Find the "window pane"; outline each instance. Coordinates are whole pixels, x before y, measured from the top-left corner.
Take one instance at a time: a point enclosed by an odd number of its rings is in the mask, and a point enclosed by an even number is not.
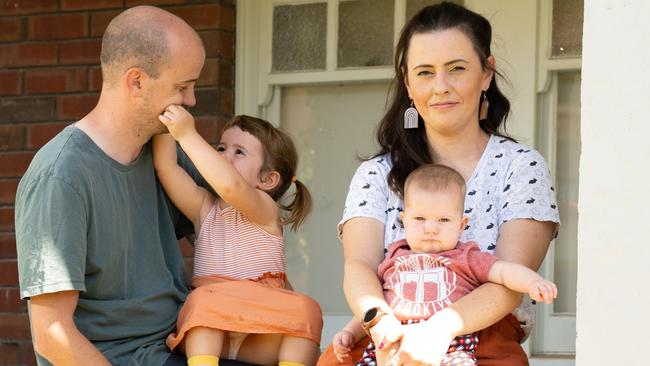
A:
[[[440,3],[443,0],[407,0],[406,17],[406,23],[418,12],[423,8],[427,6]],[[450,2],[458,4],[463,6],[463,0],[452,0],[448,2]]]
[[[581,74],[579,70],[572,72],[563,72],[558,75],[557,129],[556,191],[562,222],[558,237],[555,242],[555,271],[554,278],[557,283],[559,293],[554,305],[554,313],[576,313],[577,251],[577,237],[578,215],[577,207],[578,199],[579,163],[581,147],[580,128],[580,92]]]
[[[346,0],[340,2],[339,7],[338,67],[346,67],[392,65],[394,0]]]
[[[273,13],[272,67],[272,71],[285,71],[304,70],[325,69],[326,54],[327,3],[314,3],[312,4],[290,5],[275,6]]]
[[[582,50],[583,19],[583,0],[553,0],[553,7],[552,38],[552,57],[577,57],[581,56]]]

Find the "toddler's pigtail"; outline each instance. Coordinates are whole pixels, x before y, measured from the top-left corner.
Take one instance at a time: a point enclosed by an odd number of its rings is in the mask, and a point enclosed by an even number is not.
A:
[[[297,187],[292,200],[288,205],[281,205],[282,208],[288,212],[287,216],[283,219],[283,225],[291,224],[291,230],[296,231],[303,222],[310,212],[312,207],[312,198],[309,191],[305,185],[294,177],[292,180]]]

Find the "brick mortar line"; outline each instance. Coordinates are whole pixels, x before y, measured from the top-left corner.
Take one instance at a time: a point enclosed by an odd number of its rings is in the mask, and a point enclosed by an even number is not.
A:
[[[0,123],[0,126],[12,126],[27,127],[33,125],[57,124],[62,124],[67,122],[65,121],[51,120],[53,121],[38,121],[30,122],[28,121],[24,122],[20,122]],[[0,182],[3,178],[0,177]]]
[[[81,91],[77,92],[67,92],[45,93],[35,93],[18,95],[10,96],[3,96],[3,99],[25,99],[33,97],[55,97],[59,95],[68,95],[73,94],[80,95],[92,95],[99,94],[99,91],[95,92],[91,91]]]
[[[17,152],[37,152],[42,147],[40,147],[36,149],[29,149],[25,148],[20,150],[6,150],[0,151],[0,155],[2,155],[6,153]],[[8,177],[2,177],[2,179],[6,179]],[[1,205],[0,205],[1,208],[3,206]]]
[[[53,97],[57,96],[78,95],[92,95],[96,94],[99,95],[99,91],[94,92],[85,90],[80,91],[76,91],[54,92],[43,93],[39,92],[33,92],[28,94],[24,94],[11,96],[3,96],[3,99],[7,98],[25,97],[23,98],[36,97],[53,96]]]
[[[104,35],[94,36],[90,34],[86,36],[78,37],[70,37],[54,39],[28,39],[28,22],[25,22],[24,27],[25,34],[26,36],[24,40],[0,41],[0,45],[23,44],[48,44],[54,42],[60,42],[80,40],[97,39],[101,39]],[[234,31],[227,29],[208,27],[209,28],[197,29],[192,28],[199,34],[206,32],[221,32],[232,35],[236,35],[236,30]]]
[[[56,63],[58,64],[40,65],[19,66],[13,67],[3,67],[2,69],[3,71],[7,70],[16,71],[44,71],[64,69],[71,68],[86,67],[101,66],[97,63],[89,64],[60,64]],[[42,70],[36,70],[40,68]]]
[[[98,8],[76,9],[68,10],[62,9],[62,0],[57,1],[57,10],[38,11],[31,13],[24,13],[0,15],[0,19],[6,18],[19,17],[41,16],[46,15],[62,15],[78,13],[83,13],[107,11],[116,10],[127,9],[126,0],[122,0],[122,7],[104,7]],[[179,8],[186,8],[195,7],[201,5],[219,5],[236,10],[236,5],[222,1],[216,2],[208,0],[200,1],[189,4],[185,3],[173,4],[153,5],[155,6],[164,9],[176,7]]]
[[[7,155],[19,155],[17,154],[4,154]],[[2,177],[5,178],[9,178],[7,177]]]
[[[44,16],[51,16],[75,14],[84,13],[98,12],[105,11],[118,10],[125,9],[124,5],[121,7],[91,8],[87,9],[82,9],[66,10],[60,9],[48,11],[41,11],[33,13],[24,13],[8,15],[0,15],[0,19],[9,18],[23,17]]]

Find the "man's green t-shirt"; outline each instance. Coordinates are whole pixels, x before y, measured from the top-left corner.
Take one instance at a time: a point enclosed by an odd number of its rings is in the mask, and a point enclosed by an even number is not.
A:
[[[137,159],[131,165],[123,165],[110,158],[82,131],[70,125],[38,152],[20,183],[16,199],[16,231],[21,297],[26,298],[42,294],[70,290],[80,291],[78,305],[73,317],[78,328],[114,365],[163,365],[170,354],[164,342],[167,335],[174,330],[177,313],[188,291],[188,280],[168,209],[169,204],[153,170],[151,142],[145,145]],[[39,356],[39,365],[49,364]]]

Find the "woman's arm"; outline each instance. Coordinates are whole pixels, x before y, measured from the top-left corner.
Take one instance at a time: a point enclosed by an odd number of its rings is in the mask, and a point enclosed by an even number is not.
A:
[[[387,311],[390,310],[384,298],[380,282],[377,276],[377,268],[384,258],[383,246],[383,235],[384,225],[375,219],[363,217],[354,217],[344,224],[342,232],[342,237],[344,252],[344,289],[347,301],[358,320],[368,308],[380,307]]]
[[[392,314],[392,310],[385,301],[381,284],[377,275],[377,268],[384,258],[384,250],[383,239],[384,225],[376,219],[364,217],[355,217],[345,223],[342,232],[342,238],[344,250],[344,291],[349,305],[357,319],[361,319],[366,310],[375,307],[380,307],[386,314],[381,319],[371,330],[372,338],[377,344],[384,342],[387,346],[398,341],[401,336],[401,327],[399,322]]]

